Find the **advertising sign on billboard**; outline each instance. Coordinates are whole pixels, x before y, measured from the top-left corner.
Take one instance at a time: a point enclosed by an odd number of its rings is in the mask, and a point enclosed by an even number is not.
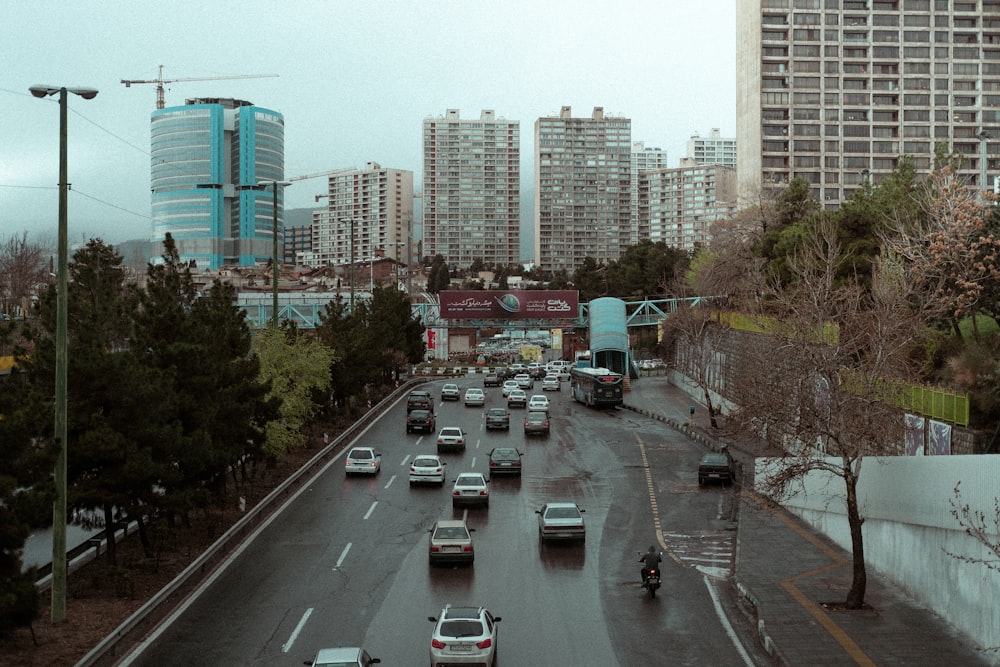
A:
[[[575,319],[578,314],[578,292],[574,290],[517,290],[513,291],[443,291],[439,293],[440,301],[440,317],[450,319],[555,319],[564,320]]]

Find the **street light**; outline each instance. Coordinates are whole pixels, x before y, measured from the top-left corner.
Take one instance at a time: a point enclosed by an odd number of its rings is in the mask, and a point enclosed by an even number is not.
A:
[[[257,187],[264,189],[271,186],[273,193],[273,207],[272,205],[273,221],[272,288],[272,306],[273,310],[272,321],[272,326],[277,329],[278,323],[278,217],[278,186],[288,187],[292,185],[290,181],[267,180],[258,180]]]
[[[99,92],[94,88],[72,88],[37,85],[28,88],[32,95],[41,99],[58,93],[60,112],[59,183],[57,272],[55,402],[54,434],[59,446],[54,472],[55,498],[53,504],[51,623],[63,623],[66,616],[67,556],[66,541],[66,520],[68,435],[67,420],[68,405],[67,394],[68,357],[67,336],[68,314],[68,262],[67,201],[68,197],[67,138],[67,93],[70,92],[85,99],[93,99]]]

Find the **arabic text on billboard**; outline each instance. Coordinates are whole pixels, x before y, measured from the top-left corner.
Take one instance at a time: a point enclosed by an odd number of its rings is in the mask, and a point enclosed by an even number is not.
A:
[[[576,318],[578,313],[578,292],[574,290],[519,290],[515,291],[440,291],[440,314],[442,318],[457,319],[559,319],[563,320]]]

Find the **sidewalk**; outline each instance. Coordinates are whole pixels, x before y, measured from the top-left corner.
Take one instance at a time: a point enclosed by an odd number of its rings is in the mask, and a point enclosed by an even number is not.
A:
[[[757,503],[755,495],[744,489],[739,511],[734,585],[756,622],[761,646],[782,665],[983,665],[1000,660],[996,654],[979,652],[941,617],[899,593],[894,587],[869,569],[865,611],[838,611],[823,604],[843,602],[851,582],[851,555],[787,511]],[[625,408],[665,421],[707,448],[717,450],[724,444],[710,433],[706,408],[686,393],[670,384],[665,376],[650,376],[631,381],[631,391],[625,394]],[[753,472],[753,455],[735,441],[726,441],[732,454],[742,463],[745,470]],[[688,426],[691,405],[696,405],[694,426]]]

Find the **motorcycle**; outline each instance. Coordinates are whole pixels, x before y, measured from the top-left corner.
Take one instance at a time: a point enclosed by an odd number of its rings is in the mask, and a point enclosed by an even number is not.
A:
[[[659,569],[650,569],[650,570],[643,584],[643,588],[648,591],[651,598],[655,598],[656,591],[660,586],[660,573]]]

